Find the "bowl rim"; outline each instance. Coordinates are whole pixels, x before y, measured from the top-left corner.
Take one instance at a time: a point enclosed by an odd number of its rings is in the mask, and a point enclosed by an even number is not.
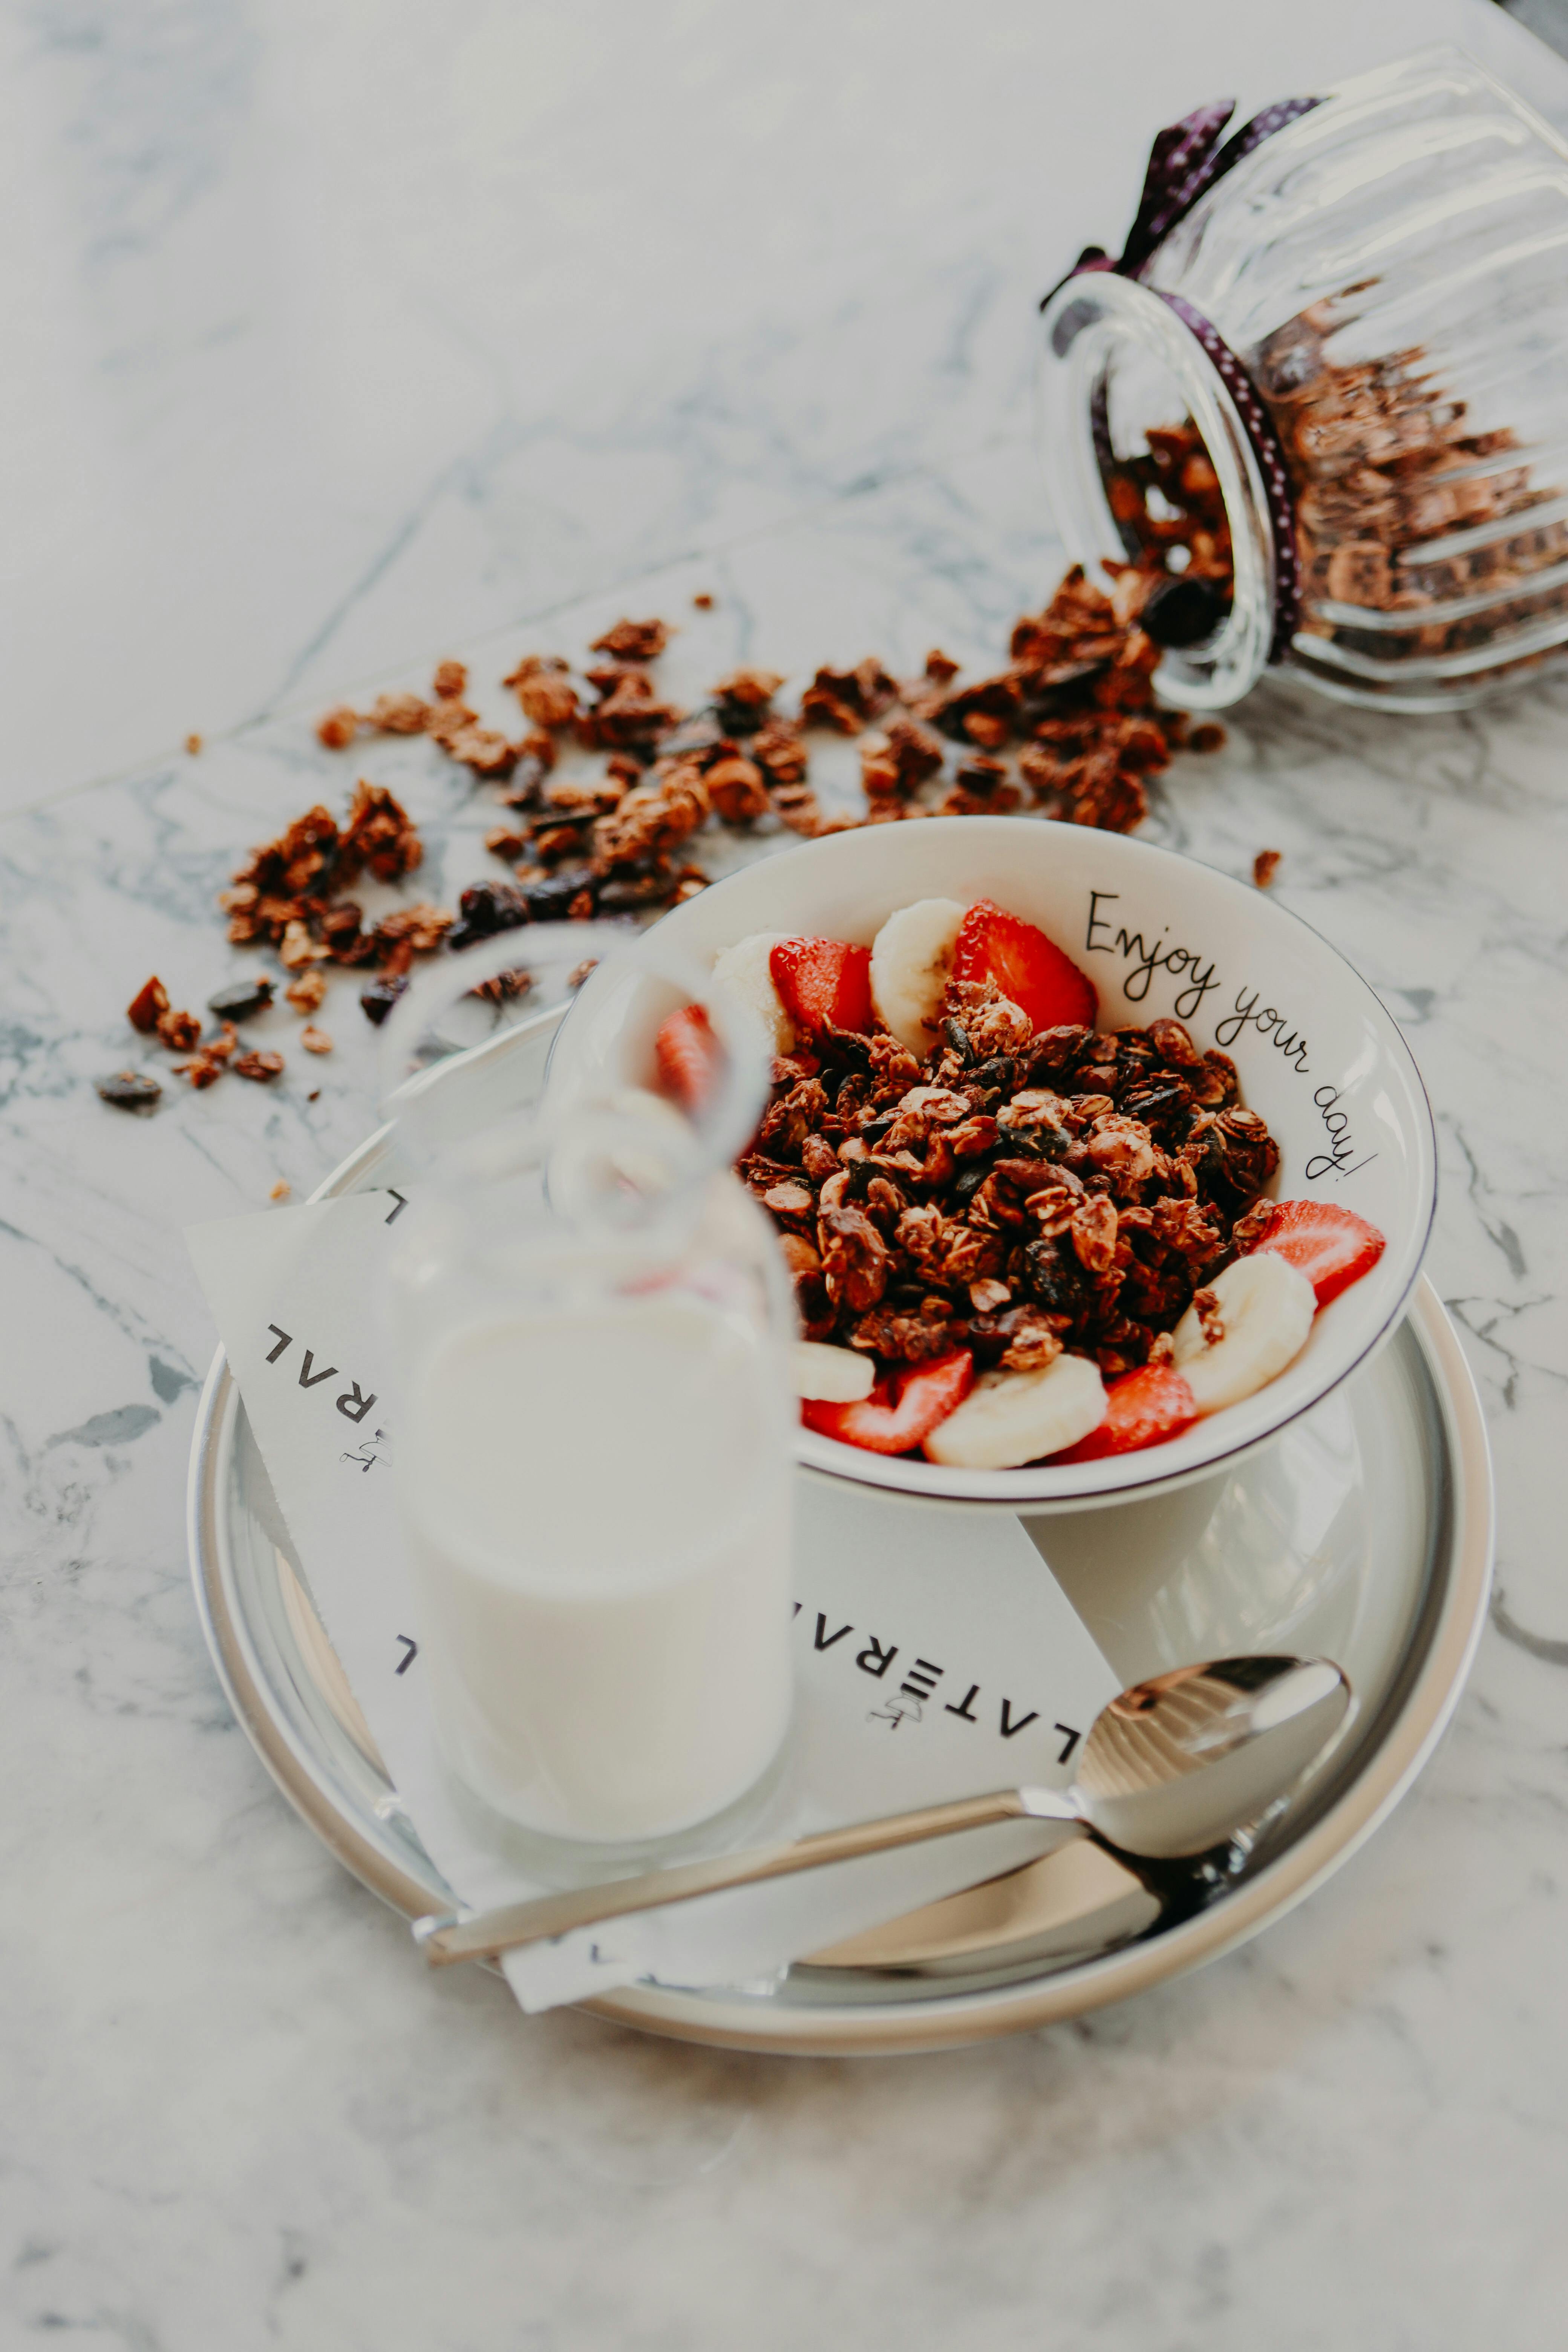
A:
[[[1195,870],[1206,887],[1269,925],[1293,925],[1309,939],[1367,1004],[1384,1046],[1405,1078],[1414,1124],[1411,1158],[1415,1170],[1415,1207],[1397,1290],[1348,1356],[1297,1402],[1247,1433],[1193,1453],[1176,1466],[1162,1471],[1160,1458],[1211,1425],[1218,1431],[1233,1407],[1201,1421],[1165,1444],[1055,1470],[1047,1463],[994,1471],[951,1471],[923,1461],[879,1455],[800,1428],[795,1459],[812,1474],[921,1501],[959,1507],[1079,1510],[1174,1490],[1233,1464],[1269,1443],[1368,1361],[1387,1340],[1405,1315],[1429,1243],[1436,1205],[1436,1134],[1431,1104],[1421,1073],[1394,1015],[1348,956],[1304,917],[1218,867],[1162,845],[1095,830],[1088,837],[1100,855],[1179,877]],[[1085,829],[1058,820],[1029,815],[928,817],[918,825],[921,841],[952,837],[1026,847],[1029,857],[1049,854],[1066,836],[1087,847]],[[878,828],[861,827],[812,840],[752,860],[661,918],[651,929],[694,927],[730,887],[777,867],[827,864]],[[574,1015],[595,1001],[593,974],[563,1024],[559,1045],[572,1036]]]

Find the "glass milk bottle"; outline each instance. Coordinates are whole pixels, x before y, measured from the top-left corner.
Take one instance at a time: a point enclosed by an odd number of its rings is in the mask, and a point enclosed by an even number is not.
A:
[[[702,1102],[686,1114],[656,1088],[652,1045],[659,1017],[702,996],[702,982],[608,929],[574,924],[489,940],[415,983],[387,1027],[394,1078],[500,1013],[468,992],[494,980],[510,1005],[542,1003],[448,1066],[403,1080],[392,1100],[402,1160],[415,1171],[400,1233],[392,1310],[400,1384],[395,1462],[440,1745],[454,1774],[497,1813],[547,1839],[616,1847],[664,1839],[727,1811],[753,1788],[782,1748],[792,1704],[789,1654],[793,1310],[769,1223],[729,1171],[765,1099],[761,1047],[713,1009],[714,1067]],[[609,1001],[641,1038],[647,1084],[574,1081],[570,1017],[560,1011],[569,969],[592,956],[617,958]]]

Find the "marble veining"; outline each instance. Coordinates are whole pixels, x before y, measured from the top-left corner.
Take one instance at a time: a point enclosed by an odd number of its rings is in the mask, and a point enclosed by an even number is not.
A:
[[[1429,1270],[1459,1325],[1490,1416],[1502,1515],[1495,1618],[1451,1738],[1399,1813],[1325,1890],[1247,1949],[1126,2007],[1007,2043],[914,2062],[771,2062],[664,2045],[567,2014],[525,2022],[493,1982],[424,1975],[399,1924],[348,1879],[279,1799],[220,1698],[189,1601],[181,1506],[195,1393],[214,1344],[179,1230],[315,1184],[374,1118],[374,1040],[342,978],[320,1017],[337,1046],[268,1091],[231,1081],[132,1120],[102,1107],[89,1081],[134,1055],[120,1008],[153,969],[188,1003],[242,970],[212,904],[239,850],[363,771],[405,795],[427,838],[420,890],[445,900],[484,870],[492,802],[417,740],[322,752],[308,722],[326,700],[465,653],[486,696],[525,647],[574,651],[624,609],[680,619],[673,681],[752,657],[796,673],[823,657],[988,661],[1058,572],[1027,440],[1032,300],[1071,248],[1121,224],[1149,129],[1223,83],[1258,101],[1454,30],[1568,121],[1568,73],[1482,0],[1284,10],[993,8],[964,28],[937,9],[618,8],[273,9],[190,0],[142,16],[80,0],[0,11],[0,175],[32,237],[7,253],[5,611],[11,744],[0,830],[1,1733],[10,1795],[0,1818],[0,2337],[190,2352],[268,2347],[527,2352],[849,2343],[1436,2352],[1558,2341],[1563,2293],[1568,1623],[1559,1491],[1568,1329],[1563,1196],[1568,678],[1441,721],[1344,712],[1271,680],[1235,717],[1224,752],[1179,760],[1158,789],[1147,836],[1242,876],[1261,846],[1282,851],[1278,894],[1356,961],[1407,1032],[1437,1114],[1442,1192]],[[1123,90],[1126,127],[1061,94],[1097,78]],[[298,1023],[279,1010],[254,1026],[288,1051]]]

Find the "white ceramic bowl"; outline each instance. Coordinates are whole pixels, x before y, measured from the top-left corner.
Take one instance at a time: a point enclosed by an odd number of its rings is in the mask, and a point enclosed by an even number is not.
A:
[[[1156,1447],[1079,1465],[981,1472],[879,1455],[801,1430],[798,1458],[813,1471],[921,1498],[1037,1508],[1079,1507],[1184,1486],[1265,1444],[1366,1360],[1399,1322],[1426,1248],[1435,1203],[1435,1141],[1429,1108],[1416,1067],[1394,1021],[1352,968],[1310,927],[1260,891],[1167,851],[1117,835],[1037,819],[967,817],[911,822],[848,832],[757,861],[672,911],[658,927],[659,943],[706,967],[724,948],[757,930],[822,935],[868,944],[892,911],[923,897],[988,898],[1041,927],[1095,982],[1102,1029],[1181,1017],[1203,1049],[1218,1045],[1236,1060],[1244,1104],[1263,1115],[1281,1150],[1271,1195],[1339,1202],[1382,1230],[1388,1244],[1373,1271],[1319,1312],[1301,1356],[1268,1386]],[[659,1003],[637,1011],[591,977],[561,1034],[559,1053],[646,1084]]]

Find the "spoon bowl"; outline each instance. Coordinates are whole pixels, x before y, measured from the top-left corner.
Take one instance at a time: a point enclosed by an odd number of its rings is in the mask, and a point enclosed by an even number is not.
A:
[[[1067,1835],[1089,1836],[1126,1859],[1153,1864],[1198,1856],[1236,1842],[1289,1802],[1298,1782],[1344,1727],[1352,1701],[1343,1671],[1328,1661],[1267,1656],[1222,1660],[1171,1673],[1127,1689],[1100,1711],[1086,1741],[1079,1779],[1067,1790],[1017,1787],[866,1822],[769,1847],[721,1855],[533,1899],[478,1915],[440,1914],[413,1922],[413,1934],[432,1967],[489,1958],[600,1921],[1002,1822],[1029,1818],[1060,1823]]]
[[[1086,1739],[1073,1795],[1082,1822],[1109,1844],[1139,1858],[1178,1859],[1207,1853],[1257,1824],[1288,1799],[1301,1776],[1343,1727],[1352,1705],[1350,1686],[1341,1669],[1328,1661],[1280,1656],[1244,1656],[1171,1672],[1126,1690],[1101,1710]]]

